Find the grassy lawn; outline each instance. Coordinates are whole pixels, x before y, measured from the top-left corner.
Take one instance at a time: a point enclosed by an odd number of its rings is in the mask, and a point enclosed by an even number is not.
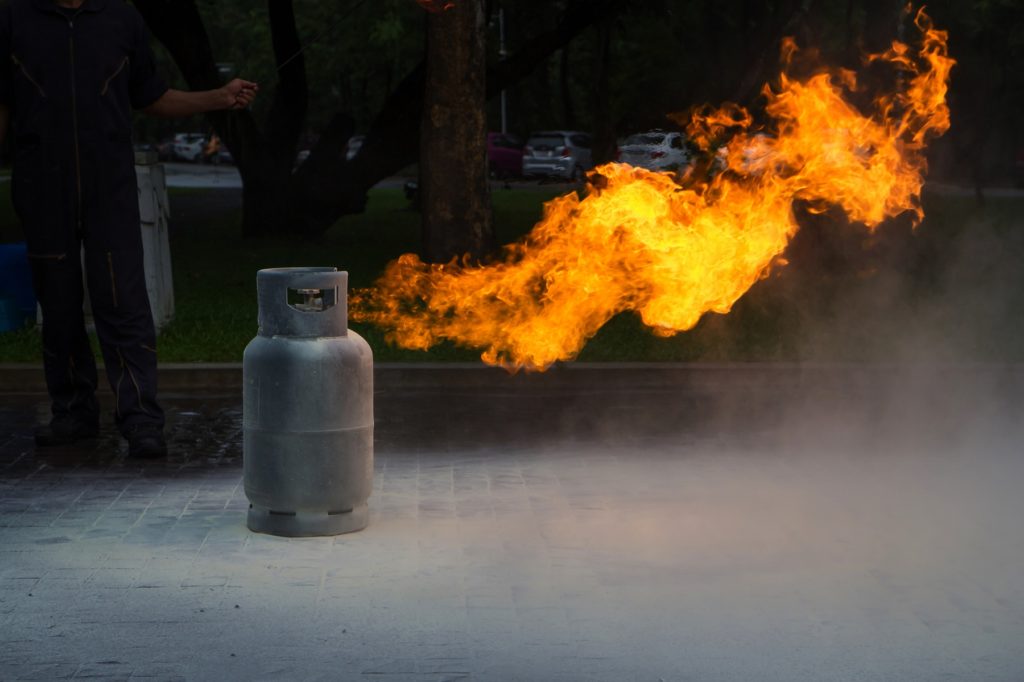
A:
[[[925,195],[926,221],[912,233],[906,222],[896,221],[870,236],[862,227],[841,225],[841,221],[809,218],[792,246],[789,264],[758,284],[726,315],[707,315],[693,331],[668,338],[654,337],[632,313],[613,318],[581,352],[580,361],[758,361],[791,360],[855,361],[948,358],[971,360],[1024,360],[1024,275],[1017,266],[1024,254],[1024,199],[990,199],[982,209],[971,198]],[[342,219],[318,244],[286,240],[243,241],[237,238],[239,218],[236,208],[210,212],[171,232],[177,315],[158,340],[163,361],[240,361],[243,348],[256,332],[255,272],[262,267],[333,265],[350,272],[350,287],[368,286],[390,259],[418,248],[419,215],[409,209],[400,189],[372,190],[367,213]],[[496,228],[503,243],[528,232],[540,215],[542,203],[557,192],[531,189],[494,192]],[[405,351],[387,345],[376,329],[353,325],[372,345],[377,361],[429,361],[474,360],[479,351],[443,345],[428,352]],[[0,362],[38,362],[38,332],[30,329],[0,335]],[[0,190],[0,241],[13,239],[8,193]]]

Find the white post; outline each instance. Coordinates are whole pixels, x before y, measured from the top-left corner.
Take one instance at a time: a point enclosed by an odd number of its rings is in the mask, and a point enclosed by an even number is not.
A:
[[[162,164],[157,163],[154,155],[136,154],[136,172],[138,179],[138,196],[141,227],[143,242],[146,283],[155,325],[158,331],[174,317],[173,277],[172,273],[168,229],[169,207],[164,168]]]

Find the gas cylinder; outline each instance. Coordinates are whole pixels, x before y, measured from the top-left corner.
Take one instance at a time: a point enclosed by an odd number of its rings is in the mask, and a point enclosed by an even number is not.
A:
[[[364,339],[347,328],[347,273],[328,267],[266,269],[258,271],[259,333],[246,347],[243,358],[243,458],[245,494],[250,502],[247,524],[252,531],[292,537],[330,535],[362,530],[368,523],[367,501],[371,493],[373,469],[373,394],[372,351]]]

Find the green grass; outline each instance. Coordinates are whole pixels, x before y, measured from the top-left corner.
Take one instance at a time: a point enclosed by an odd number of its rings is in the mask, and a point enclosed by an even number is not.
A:
[[[417,252],[419,245],[419,214],[411,210],[400,189],[371,190],[366,213],[341,219],[318,243],[312,244],[293,239],[242,241],[237,238],[238,211],[212,216],[205,222],[175,234],[172,247],[177,315],[159,339],[161,356],[165,361],[238,361],[246,344],[257,332],[256,273],[260,268],[321,265],[334,266],[349,273],[350,288],[370,286],[387,262],[405,252]],[[498,234],[510,239],[528,230],[540,216],[541,201],[554,196],[554,192],[496,192],[494,201]],[[402,350],[386,344],[380,331],[354,322],[351,327],[369,341],[379,361],[452,360],[473,360],[479,353],[444,344],[426,353]]]
[[[172,233],[171,243],[176,305],[176,317],[163,331],[158,342],[162,361],[239,361],[244,347],[257,331],[256,273],[260,268],[308,265],[330,265],[349,272],[350,288],[370,285],[387,262],[402,253],[419,250],[419,214],[410,209],[401,189],[371,190],[366,213],[341,219],[317,244],[291,239],[240,240],[239,235],[239,210],[219,211]],[[542,202],[555,196],[557,190],[496,191],[494,197],[496,228],[499,238],[509,241],[528,231],[540,216]],[[443,344],[427,353],[407,351],[387,345],[378,330],[353,323],[353,328],[369,340],[378,360],[474,360],[479,353]],[[34,362],[40,358],[38,332],[32,329],[0,334],[0,362]],[[6,227],[15,225],[5,191],[0,202],[0,217]],[[0,240],[11,241],[22,237],[14,228],[0,234]],[[172,205],[175,198],[196,190],[172,190]]]
[[[766,361],[803,359],[853,361],[919,358],[917,344],[924,344],[931,355],[988,360],[1023,360],[1024,278],[1021,267],[1024,199],[991,199],[980,209],[972,198],[925,195],[926,220],[914,233],[900,220],[884,226],[872,237],[861,226],[839,226],[837,221],[810,219],[791,247],[791,264],[759,283],[726,315],[708,314],[694,330],[668,338],[655,337],[633,313],[622,314],[609,321],[581,352],[580,361]],[[262,267],[329,265],[349,271],[351,288],[369,286],[389,260],[419,247],[419,214],[409,209],[400,189],[372,190],[365,214],[344,218],[316,244],[287,239],[244,241],[238,238],[239,211],[227,209],[175,230],[171,238],[177,315],[158,340],[162,361],[240,361],[243,348],[256,332],[255,272]],[[496,228],[503,243],[525,234],[540,216],[542,202],[556,195],[556,191],[516,190],[494,192]],[[426,352],[405,351],[386,344],[379,330],[354,323],[353,328],[369,340],[378,361],[444,361],[477,359],[479,351],[445,344]],[[39,361],[38,333],[32,329],[0,335],[0,361]],[[8,225],[7,192],[0,192],[0,218]]]

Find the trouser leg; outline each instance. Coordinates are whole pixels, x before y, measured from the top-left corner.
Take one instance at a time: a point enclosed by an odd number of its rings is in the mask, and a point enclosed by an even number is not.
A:
[[[51,254],[30,256],[34,289],[43,314],[42,335],[44,373],[52,404],[53,417],[73,416],[91,421],[97,417],[99,408],[95,393],[97,382],[97,370],[85,328],[83,309],[83,290],[80,254],[76,246],[73,252],[57,255]]]
[[[164,427],[164,414],[157,401],[157,361],[155,331],[146,288],[141,241],[134,241],[129,245],[119,248],[86,245],[86,268],[93,314],[109,381],[115,395],[115,418],[118,428],[125,434],[138,427]]]

